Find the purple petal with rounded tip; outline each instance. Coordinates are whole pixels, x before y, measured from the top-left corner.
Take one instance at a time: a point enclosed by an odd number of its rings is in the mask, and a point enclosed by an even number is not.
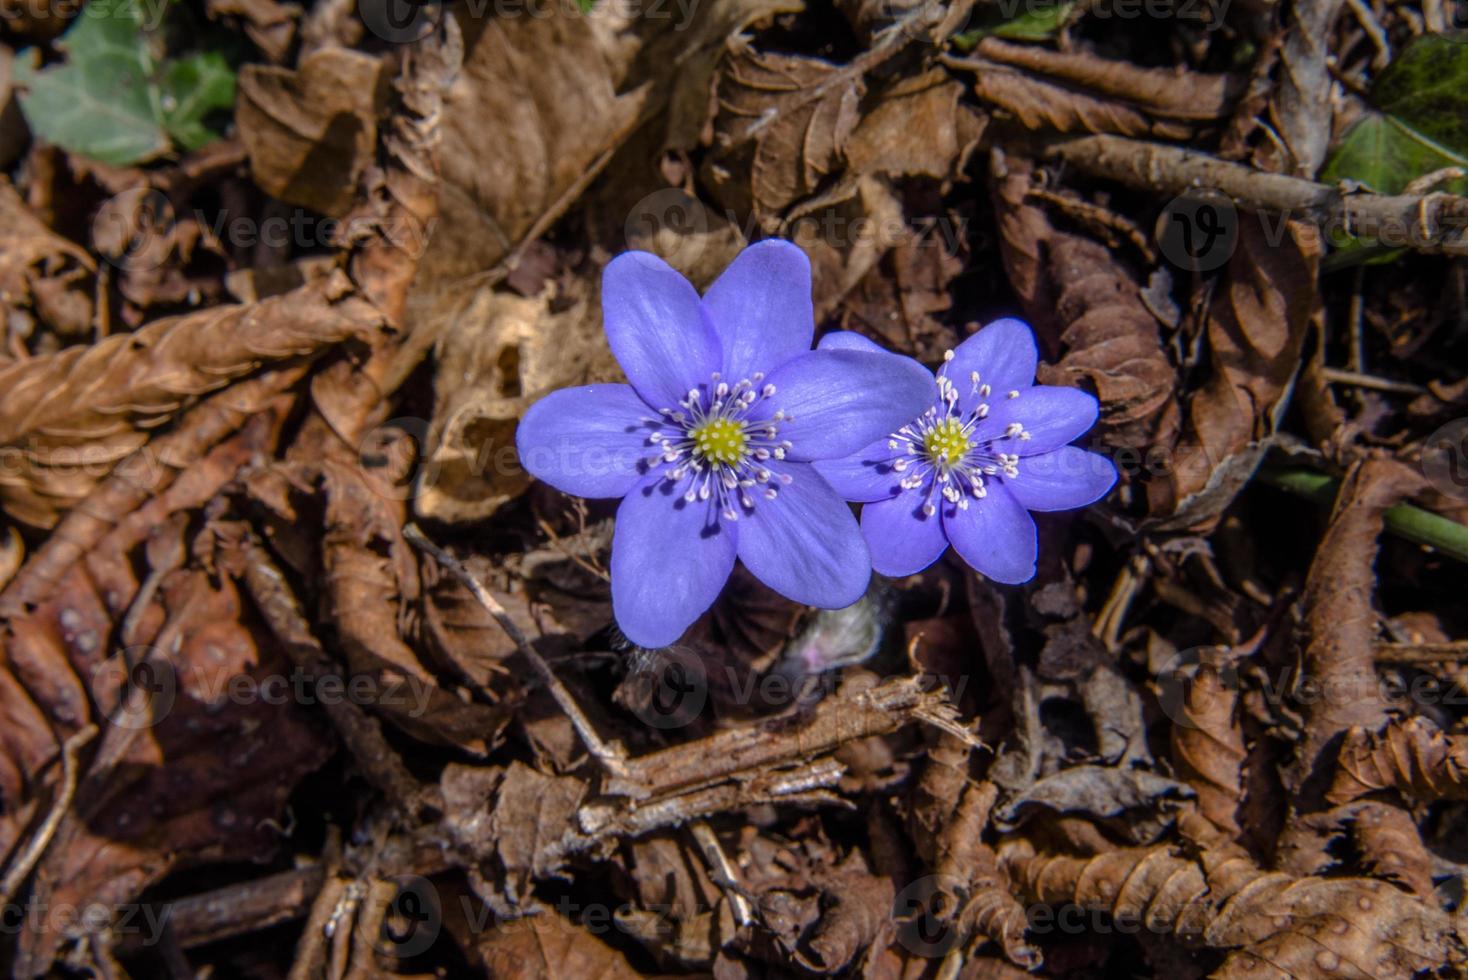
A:
[[[876,354],[845,350],[810,352],[794,359],[770,375],[767,382],[776,386],[770,409],[783,410],[789,418],[778,425],[778,438],[792,443],[788,458],[799,460],[828,459],[848,455],[906,425],[931,406],[936,388],[933,376],[913,359],[890,354]]]
[[[794,357],[810,350],[814,329],[810,261],[799,247],[784,240],[768,239],[743,249],[706,292],[703,301],[721,346],[723,377],[732,384],[757,372],[768,374]]]
[[[861,598],[870,579],[871,565],[868,550],[850,509],[810,465],[785,463],[769,468],[792,477],[791,483],[780,485],[776,499],[757,498],[753,513],[745,513],[738,522],[738,557],[753,575],[773,590],[797,602],[824,608],[843,608]]]
[[[861,528],[871,553],[874,570],[890,577],[902,577],[922,571],[938,559],[948,546],[940,514],[925,515],[922,509],[927,497],[927,486],[902,494],[892,499],[865,504],[862,511]]]
[[[1045,386],[1020,389],[1016,398],[999,397],[989,399],[990,413],[975,429],[974,438],[979,441],[990,441],[993,452],[1017,453],[1024,458],[1054,450],[1075,440],[1092,428],[1098,417],[1099,406],[1096,398],[1088,393],[1074,388]],[[1028,440],[1003,435],[1012,422],[1019,422],[1030,435]]]
[[[865,337],[852,331],[837,331],[827,334],[821,338],[817,345],[817,350],[852,350],[871,353],[891,354],[891,352]]]
[[[710,502],[686,503],[681,496],[689,481],[674,486],[659,474],[644,478],[624,499],[616,515],[610,565],[613,612],[620,629],[633,642],[646,648],[671,645],[714,602],[732,570],[737,548],[737,530],[720,522]]]
[[[887,499],[898,493],[902,474],[894,471],[890,466],[899,453],[888,446],[888,440],[885,436],[855,454],[836,459],[815,461],[811,463],[843,499],[855,502],[865,502]]]
[[[953,383],[959,392],[961,406],[970,410],[980,399],[973,392],[971,376],[977,370],[981,384],[988,384],[993,390],[989,401],[1002,400],[1009,391],[1027,388],[1034,383],[1038,357],[1038,351],[1033,330],[1019,319],[1004,318],[987,325],[955,347],[953,360],[946,363],[942,371]]]
[[[666,262],[651,253],[634,251],[621,254],[605,267],[602,283],[602,302],[606,335],[610,348],[635,390],[655,409],[675,407],[694,386],[707,383],[720,366],[720,346],[704,307],[692,285]]]
[[[1062,511],[1086,506],[1104,497],[1117,481],[1117,471],[1112,461],[1106,457],[1074,446],[1065,446],[1051,452],[1025,458],[1019,464],[1019,477],[1003,478],[1002,482],[1020,504],[1030,511]]]
[[[562,389],[545,396],[529,408],[517,426],[515,441],[521,465],[532,475],[566,493],[592,498],[624,496],[646,474],[646,460],[658,454],[658,448],[647,443],[648,436],[661,428],[650,409],[629,385],[607,384]]]
[[[944,530],[948,539],[963,560],[977,571],[994,581],[1006,584],[1019,584],[1033,579],[1036,569],[1038,543],[1036,527],[1028,512],[999,481],[989,481],[986,496],[981,499],[970,499],[966,510],[946,504],[941,510]]]

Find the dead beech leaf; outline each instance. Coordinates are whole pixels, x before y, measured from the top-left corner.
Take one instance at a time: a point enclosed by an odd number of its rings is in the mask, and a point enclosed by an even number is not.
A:
[[[1003,830],[1012,830],[1030,816],[1033,810],[1044,809],[1062,813],[1079,813],[1098,818],[1121,818],[1124,831],[1137,843],[1151,843],[1170,820],[1167,811],[1176,806],[1175,801],[1193,797],[1194,791],[1185,784],[1138,769],[1082,765],[1068,768],[1043,778],[995,812],[996,826]]]
[[[607,346],[588,279],[567,277],[553,281],[537,296],[523,297],[496,291],[477,292],[461,328],[444,334],[437,351],[436,394],[433,418],[428,431],[427,458],[420,474],[413,508],[419,515],[445,521],[480,520],[528,488],[531,479],[521,468],[513,444],[518,418],[535,398],[558,387],[622,378]]]
[[[302,14],[300,5],[288,0],[206,0],[206,9],[211,17],[238,17],[243,23],[245,33],[273,64],[281,64],[289,52],[296,33],[297,22]]]
[[[465,935],[460,945],[470,951],[492,980],[519,978],[526,980],[562,980],[573,977],[588,980],[640,980],[647,975],[631,966],[623,954],[555,911],[548,909],[524,917],[496,923],[480,935]]]
[[[236,123],[251,160],[252,174],[261,187],[275,197],[337,218],[346,214],[355,202],[358,180],[373,158],[377,142],[377,118],[386,105],[388,79],[380,58],[340,47],[330,47],[307,53],[296,70],[260,65],[245,65],[239,73]]]
[[[974,96],[1015,117],[1026,129],[1071,132],[1106,133],[1133,136],[1186,137],[1191,130],[1181,123],[1154,120],[1125,102],[1092,95],[983,59],[966,59],[957,65],[974,73]]]
[[[1003,259],[1027,315],[1045,340],[1055,341],[1061,357],[1055,365],[1041,365],[1039,376],[1043,383],[1089,387],[1102,403],[1097,436],[1104,446],[1139,449],[1173,440],[1163,411],[1172,401],[1178,380],[1162,345],[1157,322],[1140,299],[1140,283],[1112,251],[1091,239],[1055,228],[1044,209],[1027,196],[1033,182],[1028,162],[1011,158],[1007,162],[1008,173],[995,190]]]
[[[1399,721],[1393,721],[1378,732],[1363,728],[1351,729],[1340,749],[1335,777],[1327,796],[1331,803],[1347,803],[1373,792],[1395,789],[1411,800],[1468,799],[1468,741],[1461,736],[1445,734],[1430,720],[1422,716],[1415,716]]]
[[[0,349],[0,359],[26,349],[38,324],[48,328],[63,338],[75,338],[91,332],[93,311],[92,282],[97,267],[89,253],[52,231],[33,214],[8,180],[0,180],[0,315],[3,319],[5,344]]]
[[[1216,666],[1201,664],[1188,681],[1184,697],[1177,709],[1182,713],[1171,729],[1172,757],[1180,775],[1194,788],[1202,815],[1230,839],[1237,839],[1241,832],[1237,816],[1244,792],[1243,769],[1247,754],[1239,712],[1237,691],[1227,683]]]
[[[923,176],[949,181],[963,172],[971,152],[984,132],[986,119],[964,101],[964,86],[940,67],[923,74],[899,78],[875,95],[872,107],[862,115],[842,150],[848,167],[854,174],[879,173],[890,177]]]
[[[1212,373],[1187,404],[1167,479],[1147,484],[1153,514],[1166,515],[1156,526],[1167,531],[1210,526],[1252,476],[1286,410],[1305,337],[1323,314],[1318,288],[1320,236],[1298,222],[1280,221],[1271,232],[1265,222],[1241,221],[1237,247],[1212,298],[1206,332]],[[1164,415],[1164,427],[1173,424],[1174,405]]]
[[[0,504],[17,521],[48,528],[118,462],[148,442],[148,429],[163,424],[193,399],[258,369],[263,362],[305,357],[350,337],[363,335],[379,322],[377,314],[352,292],[345,278],[338,274],[291,293],[252,305],[214,307],[191,314],[159,320],[133,333],[112,335],[93,345],[72,347],[53,354],[0,365],[0,389],[7,393],[0,406],[0,443],[17,463],[0,476]]]
[[[784,210],[798,199],[814,194],[831,174],[839,169],[845,147],[857,123],[859,103],[865,88],[861,72],[816,58],[757,52],[746,44],[726,59],[716,86],[718,112],[714,120],[714,153],[704,175],[717,201],[738,213],[752,213],[765,231],[774,231]]]
[[[1388,706],[1375,669],[1373,599],[1376,591],[1375,562],[1386,510],[1417,490],[1424,482],[1419,472],[1391,459],[1368,459],[1353,466],[1342,483],[1330,525],[1311,564],[1302,601],[1305,630],[1302,671],[1322,691],[1349,692],[1349,696],[1316,698],[1305,706],[1306,724],[1291,768],[1286,774],[1286,785],[1298,795],[1306,781],[1326,778],[1333,766],[1335,742],[1353,727],[1376,730],[1386,723]],[[1306,806],[1319,802],[1322,785],[1306,797]]]
[[[1221,847],[1191,860],[1166,847],[1117,850],[1094,857],[1034,856],[1022,845],[1003,849],[1013,879],[1028,900],[1057,905],[1069,903],[1141,924],[1153,935],[1172,933],[1185,944],[1233,951],[1214,977],[1288,977],[1325,980],[1348,968],[1357,971],[1346,975],[1405,980],[1421,970],[1465,961],[1465,949],[1449,914],[1382,881],[1358,878],[1294,877],[1261,869],[1240,853]]]
[[[992,61],[1044,75],[1076,87],[1130,102],[1148,113],[1181,120],[1211,120],[1226,116],[1243,87],[1242,77],[1176,69],[1144,68],[1125,62],[1100,57],[1083,50],[1053,51],[1040,46],[1012,43],[992,36],[982,39],[977,48],[977,54]]]

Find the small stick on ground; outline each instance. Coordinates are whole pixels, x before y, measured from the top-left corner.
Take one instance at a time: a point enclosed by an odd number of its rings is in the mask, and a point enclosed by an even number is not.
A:
[[[545,660],[531,645],[528,639],[504,608],[463,564],[428,538],[416,525],[407,524],[402,531],[406,540],[430,555],[464,585],[507,634],[520,652],[539,676],[558,705],[571,722],[588,750],[610,774],[624,780],[629,778],[625,764],[626,754],[620,744],[603,741],[568,690],[564,686]]]
[[[752,924],[754,919],[749,901],[740,893],[738,871],[725,853],[716,835],[707,822],[700,820],[689,825],[692,834],[710,868],[712,880],[721,888],[729,902],[736,924],[741,928]]]
[[[38,830],[12,863],[0,883],[0,905],[8,905],[44,853],[71,807],[78,785],[78,772],[77,757],[81,749],[96,736],[98,729],[93,725],[88,725],[68,738],[61,747],[62,779],[59,795]]]

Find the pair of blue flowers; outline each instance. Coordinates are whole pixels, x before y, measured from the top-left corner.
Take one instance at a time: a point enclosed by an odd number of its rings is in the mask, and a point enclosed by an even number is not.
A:
[[[938,559],[950,544],[972,568],[1001,583],[1021,583],[1035,575],[1038,534],[1029,512],[1083,507],[1105,495],[1117,479],[1108,459],[1068,444],[1091,428],[1099,412],[1095,397],[1076,389],[1034,385],[1038,349],[1031,329],[1016,319],[994,321],[948,353],[936,374],[853,333],[828,334],[814,351],[810,267],[802,250],[787,242],[770,239],[745,248],[702,298],[684,277],[651,253],[627,252],[607,265],[602,284],[607,341],[630,382],[556,390],[531,407],[517,429],[518,452],[527,471],[570,495],[621,499],[610,556],[614,617],[629,640],[646,647],[670,645],[712,604],[738,559],[767,586],[801,604],[841,608],[862,597],[873,569],[890,577],[916,573]],[[863,503],[860,530],[847,501]]]

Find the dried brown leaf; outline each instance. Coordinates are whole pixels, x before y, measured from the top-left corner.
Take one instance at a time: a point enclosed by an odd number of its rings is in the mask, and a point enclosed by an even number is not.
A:
[[[1040,206],[1027,198],[1033,182],[1028,162],[1010,158],[995,193],[1004,265],[1030,320],[1061,358],[1054,366],[1041,366],[1040,379],[1047,384],[1085,385],[1096,392],[1102,411],[1097,437],[1105,446],[1138,449],[1171,442],[1172,432],[1163,413],[1173,400],[1178,379],[1161,343],[1159,324],[1141,300],[1139,283],[1113,251],[1090,239],[1056,229]]]
[[[1432,879],[1433,858],[1428,852],[1412,813],[1392,804],[1365,800],[1350,807],[1347,827],[1363,868],[1371,875],[1400,885],[1427,902],[1437,901]]]
[[[389,81],[381,58],[340,47],[329,47],[308,53],[294,70],[269,65],[245,65],[239,73],[236,124],[250,157],[253,179],[272,196],[337,218],[348,213],[356,199],[358,181],[373,159],[377,143],[377,122],[386,105]]]
[[[1321,255],[1320,236],[1310,227],[1281,218],[1272,230],[1267,222],[1240,221],[1237,245],[1209,307],[1206,336],[1212,373],[1188,403],[1180,437],[1171,453],[1168,477],[1148,484],[1153,514],[1170,515],[1157,526],[1171,530],[1205,527],[1213,523],[1252,476],[1282,418],[1307,334],[1323,314],[1318,287],[1318,268]],[[1165,424],[1177,424],[1174,407],[1165,417]]]
[[[17,463],[0,480],[0,502],[15,519],[48,528],[119,462],[148,442],[148,430],[163,424],[193,399],[259,369],[262,363],[308,356],[345,339],[364,334],[380,322],[371,308],[354,296],[340,274],[287,295],[244,306],[223,306],[155,322],[134,333],[114,335],[96,343],[0,366],[0,385],[7,393],[0,411],[0,445],[9,446]]]
[[[1468,740],[1462,736],[1445,734],[1430,720],[1420,715],[1392,722],[1379,731],[1363,728],[1353,729],[1347,733],[1339,752],[1334,780],[1326,797],[1336,804],[1348,803],[1373,792],[1395,789],[1411,800],[1468,799]]]
[[[1082,50],[1052,51],[1041,46],[1016,44],[991,36],[982,40],[976,49],[979,55],[992,61],[1048,76],[1082,89],[1129,101],[1148,113],[1181,120],[1207,120],[1220,118],[1230,113],[1232,103],[1241,90],[1243,79],[1237,76],[1212,74],[1178,68],[1142,68],[1130,63],[1103,58]]]
[[[1138,924],[1154,935],[1172,934],[1187,945],[1235,951],[1216,976],[1286,976],[1310,978],[1345,975],[1408,979],[1418,970],[1463,962],[1466,954],[1451,917],[1439,908],[1376,879],[1299,877],[1261,869],[1239,853],[1220,847],[1192,861],[1167,847],[1114,851],[1091,858],[1032,855],[1022,844],[1003,850],[1013,878],[1028,900],[1055,905],[1072,904]],[[1247,973],[1247,966],[1265,970],[1270,962],[1289,965],[1284,973]]]
[[[723,65],[716,89],[719,109],[714,121],[714,156],[706,167],[705,177],[717,200],[737,213],[751,213],[768,232],[778,226],[780,215],[795,201],[814,194],[840,166],[845,147],[857,124],[859,104],[865,89],[861,71],[815,58],[760,52],[745,44],[729,56]]]
[[[30,211],[8,180],[0,180],[0,311],[5,327],[5,344],[0,349],[0,362],[27,348],[38,325],[48,328],[64,339],[74,339],[92,330],[93,304],[91,293],[97,265],[87,252],[51,230]]]
[[[1247,756],[1236,689],[1215,666],[1202,663],[1187,681],[1184,696],[1176,709],[1181,712],[1171,727],[1172,757],[1179,773],[1195,790],[1200,811],[1221,833],[1234,840],[1241,834],[1238,812],[1244,794],[1243,773]]]
[[[513,437],[519,417],[536,397],[560,387],[622,378],[601,329],[591,284],[585,279],[568,277],[533,297],[486,291],[477,294],[463,326],[444,335],[438,349],[434,415],[428,430],[428,455],[419,479],[413,508],[420,516],[449,521],[480,520],[529,487],[530,477],[520,468]]]
[[[631,966],[621,953],[555,911],[547,910],[521,918],[499,922],[480,935],[469,932],[459,938],[461,944],[482,967],[490,980],[561,980],[571,977],[593,980],[639,980],[646,975]]]

